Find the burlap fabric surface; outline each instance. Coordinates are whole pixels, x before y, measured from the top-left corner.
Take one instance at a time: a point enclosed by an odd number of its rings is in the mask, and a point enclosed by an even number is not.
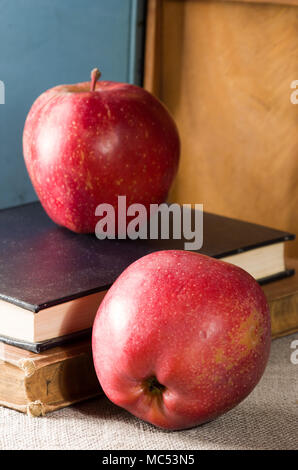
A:
[[[251,395],[238,406],[225,415],[210,423],[188,431],[168,432],[160,430],[135,418],[112,404],[105,398],[99,398],[58,411],[41,418],[31,418],[11,410],[0,408],[0,449],[101,449],[105,450],[120,449],[172,450],[179,449],[191,450],[198,449],[294,449],[298,447],[298,365],[291,363],[291,355],[294,350],[290,348],[293,341],[298,339],[298,335],[293,335],[273,341],[269,365],[261,381]]]

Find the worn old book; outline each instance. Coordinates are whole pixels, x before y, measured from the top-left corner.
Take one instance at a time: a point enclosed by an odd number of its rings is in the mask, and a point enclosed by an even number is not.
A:
[[[4,343],[0,344],[0,405],[20,411],[32,416],[41,416],[47,413],[102,393],[93,365],[90,340],[81,340],[62,347],[57,347],[39,354],[27,351]]]
[[[292,277],[285,278],[273,283],[270,283],[262,286],[269,303],[271,318],[271,329],[272,337],[275,338],[291,334],[298,331],[298,259],[287,259],[287,265],[296,271]]]
[[[0,340],[33,351],[38,352],[67,342],[77,337],[89,334],[97,309],[107,290],[123,270],[135,260],[151,252],[163,249],[184,249],[185,239],[155,240],[99,240],[93,235],[79,235],[56,225],[49,219],[38,202],[0,211]],[[293,272],[285,266],[284,251],[285,242],[294,238],[292,234],[253,224],[204,212],[203,223],[203,246],[200,252],[236,264],[251,273],[260,283],[287,276]]]
[[[61,347],[56,347],[38,354],[0,342],[0,405],[8,407],[35,416],[41,416],[47,413],[83,400],[93,397],[102,393],[94,371],[91,350],[91,343],[90,339],[80,340]],[[298,273],[293,276],[262,286],[270,304],[272,331],[273,338],[290,334],[298,330]],[[289,266],[298,269],[298,260],[289,260]]]

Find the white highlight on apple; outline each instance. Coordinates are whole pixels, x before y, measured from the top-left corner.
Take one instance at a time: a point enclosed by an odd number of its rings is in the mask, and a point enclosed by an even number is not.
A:
[[[185,204],[181,205],[177,204],[150,204],[150,210],[148,215],[146,207],[142,204],[132,204],[127,207],[126,200],[126,196],[118,196],[117,223],[117,238],[116,235],[116,216],[114,207],[110,204],[105,203],[98,205],[95,211],[95,215],[102,218],[97,223],[95,229],[96,237],[101,240],[106,239],[129,239],[134,240],[138,239],[165,240],[173,239],[180,240],[183,238],[187,240],[184,244],[184,249],[190,251],[199,250],[203,244],[203,204],[195,204],[193,211],[191,204]],[[127,217],[131,218],[127,225]]]
[[[5,86],[4,82],[0,80],[0,104],[5,104]]]

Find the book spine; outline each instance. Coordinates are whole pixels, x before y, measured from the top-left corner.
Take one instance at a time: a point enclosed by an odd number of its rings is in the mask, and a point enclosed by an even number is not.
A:
[[[94,370],[91,354],[86,352],[75,357],[69,358],[41,367],[36,367],[34,359],[26,359],[20,362],[18,367],[6,363],[2,363],[2,371],[0,368],[0,404],[7,407],[26,413],[31,416],[42,416],[50,412],[72,404],[98,395],[102,393],[101,389]],[[17,391],[15,385],[17,381]]]
[[[284,297],[269,301],[271,320],[271,334],[273,339],[279,337],[288,335],[298,331],[298,300],[296,295],[291,295]]]

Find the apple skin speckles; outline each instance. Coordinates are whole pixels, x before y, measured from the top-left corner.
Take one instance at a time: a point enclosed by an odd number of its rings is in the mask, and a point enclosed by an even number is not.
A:
[[[136,416],[157,426],[168,429],[180,429],[189,428],[207,422],[228,411],[242,401],[253,389],[259,381],[265,369],[269,356],[271,339],[270,318],[268,303],[260,286],[248,273],[236,266],[192,252],[169,250],[147,255],[129,266],[120,276],[109,290],[100,306],[94,323],[92,341],[93,355],[96,372],[104,392],[116,404],[123,407]]]
[[[127,195],[127,204],[142,203],[148,210],[151,203],[159,204],[165,201],[178,168],[180,148],[178,132],[175,124],[166,108],[148,92],[137,86],[122,83],[99,81],[94,92],[90,92],[90,82],[55,87],[45,92],[35,101],[26,119],[23,136],[23,149],[26,166],[34,188],[44,208],[50,217],[58,224],[80,233],[93,233],[98,220],[95,216],[95,208],[102,203],[113,204],[117,215],[117,195]]]

